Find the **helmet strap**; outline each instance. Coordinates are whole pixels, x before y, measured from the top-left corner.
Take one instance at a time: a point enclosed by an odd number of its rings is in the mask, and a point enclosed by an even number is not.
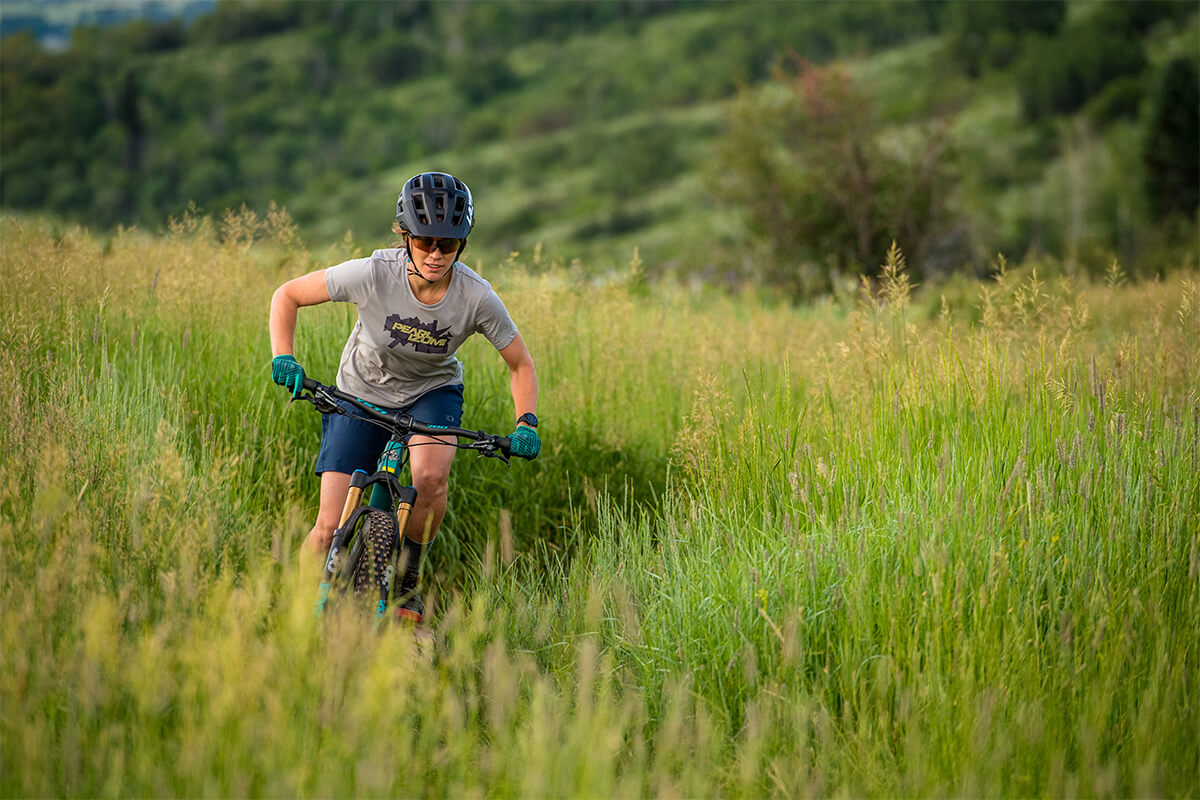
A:
[[[406,233],[405,237],[406,253],[408,260],[408,275],[417,277],[431,285],[437,283],[437,281],[428,279],[415,267],[415,263],[411,256],[411,248],[410,235]],[[462,252],[463,247],[460,247],[458,253]],[[450,269],[453,270],[453,262]],[[457,254],[455,260],[457,262]]]

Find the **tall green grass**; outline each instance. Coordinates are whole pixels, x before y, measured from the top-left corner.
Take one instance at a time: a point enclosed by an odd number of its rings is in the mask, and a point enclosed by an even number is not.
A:
[[[435,619],[428,642],[345,615],[317,624],[310,588],[297,582],[295,553],[315,511],[316,414],[270,385],[265,321],[269,295],[282,279],[359,252],[352,242],[318,255],[300,249],[285,215],[182,221],[163,238],[127,232],[107,241],[30,222],[0,221],[0,374],[11,376],[0,398],[0,795],[419,795],[426,796],[1193,795],[1200,784],[1200,348],[1199,276],[1193,271],[1130,286],[1115,267],[1104,284],[1047,275],[1029,264],[981,285],[956,284],[911,297],[897,253],[885,281],[854,304],[794,309],[663,285],[647,291],[637,268],[602,285],[517,258],[483,268],[504,296],[539,364],[545,453],[509,468],[464,457],[455,465],[451,512],[432,554]],[[484,343],[467,348],[468,424],[498,430],[512,423],[503,365]],[[351,317],[343,307],[302,311],[296,353],[314,376],[331,378]]]

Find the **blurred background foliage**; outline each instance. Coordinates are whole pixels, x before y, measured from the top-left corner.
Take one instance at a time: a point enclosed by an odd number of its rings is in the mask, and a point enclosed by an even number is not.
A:
[[[1061,259],[1065,269],[1101,273],[1117,257],[1134,276],[1196,261],[1200,198],[1200,12],[1194,3],[1154,0],[987,2],[684,2],[668,0],[593,2],[221,0],[198,16],[190,3],[177,5],[178,16],[74,27],[64,48],[47,48],[29,30],[8,34],[0,47],[0,206],[106,229],[134,225],[157,231],[192,205],[210,213],[243,205],[262,213],[274,202],[287,207],[313,245],[350,238],[377,246],[386,243],[395,194],[404,178],[423,168],[455,172],[476,191],[479,222],[468,261],[493,263],[541,244],[545,264],[577,260],[599,274],[624,266],[636,246],[651,276],[668,272],[708,283],[766,282],[798,297],[838,291],[877,267],[891,240],[899,241],[919,279],[986,270],[998,251],[1015,260],[1035,251]]]

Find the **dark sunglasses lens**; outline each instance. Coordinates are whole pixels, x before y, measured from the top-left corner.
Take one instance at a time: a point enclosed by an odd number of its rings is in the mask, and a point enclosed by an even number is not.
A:
[[[433,239],[429,237],[412,237],[412,241],[423,251],[427,252],[431,252],[436,248],[445,254],[456,253],[464,241],[460,239],[454,238]]]

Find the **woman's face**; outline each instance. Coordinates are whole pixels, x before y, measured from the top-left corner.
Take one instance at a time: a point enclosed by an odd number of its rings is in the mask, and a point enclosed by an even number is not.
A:
[[[436,283],[449,274],[457,253],[463,244],[462,240],[415,236],[409,235],[407,239],[410,257],[415,268],[426,280]]]

